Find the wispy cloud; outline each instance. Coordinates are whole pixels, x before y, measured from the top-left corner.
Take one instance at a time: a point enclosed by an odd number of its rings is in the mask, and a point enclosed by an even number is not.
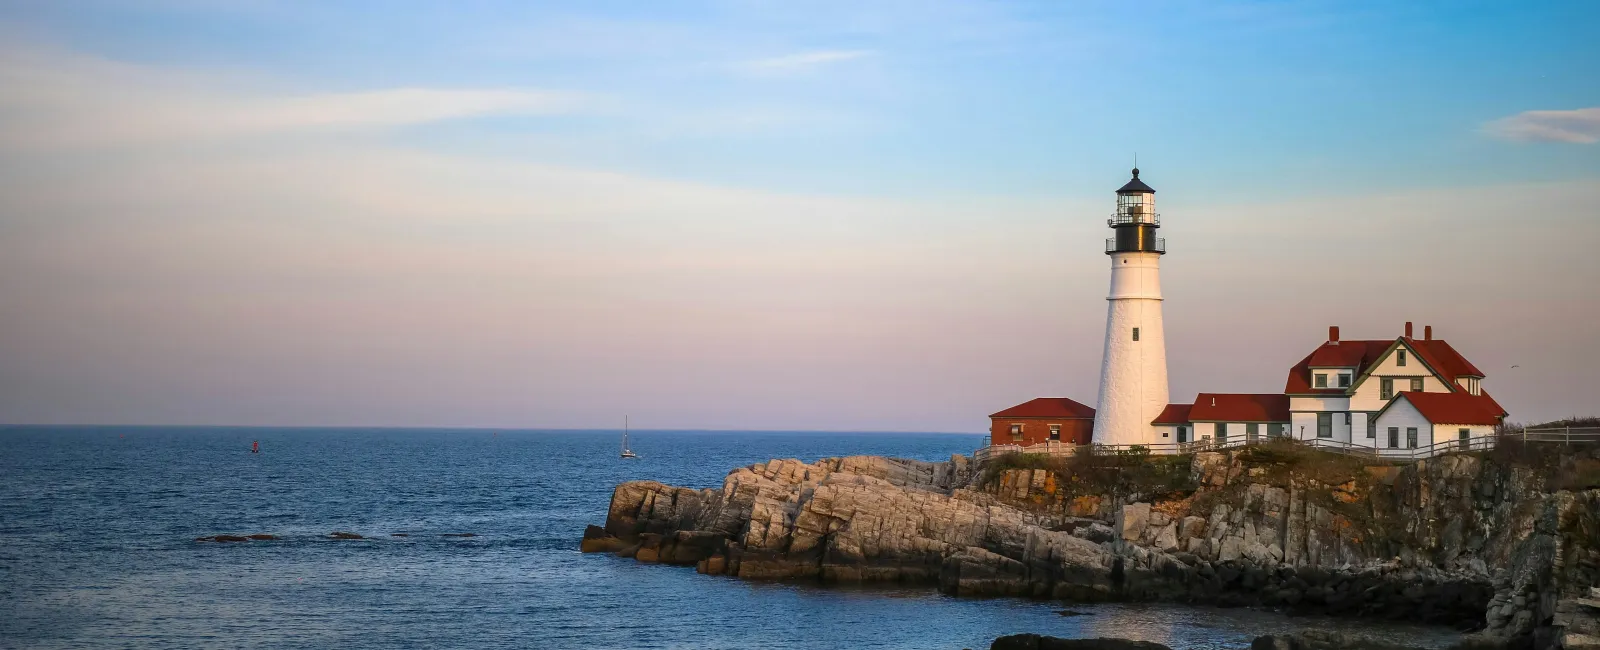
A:
[[[819,67],[863,58],[876,54],[871,50],[817,50],[776,57],[752,60],[739,63],[737,67],[744,71],[759,74],[788,74],[812,70]]]
[[[0,143],[23,146],[74,146],[119,145],[164,141],[259,136],[301,131],[348,131],[380,129],[494,115],[534,115],[568,113],[584,109],[592,99],[581,93],[522,88],[443,88],[409,87],[311,93],[284,89],[261,90],[262,82],[243,90],[244,83],[264,81],[234,72],[180,70],[128,64],[71,53],[16,50],[0,52],[0,84],[8,89],[0,98]]]
[[[1484,131],[1492,136],[1513,141],[1531,141],[1593,144],[1600,141],[1600,106],[1568,110],[1540,110],[1528,111],[1490,122],[1484,126]]]

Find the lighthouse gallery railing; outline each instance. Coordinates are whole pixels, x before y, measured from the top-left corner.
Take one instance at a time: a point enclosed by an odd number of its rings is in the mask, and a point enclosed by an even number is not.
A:
[[[1165,253],[1165,242],[1164,238],[1155,238],[1154,252]],[[1106,242],[1106,252],[1108,253],[1117,251],[1116,238],[1109,238],[1105,240]],[[1152,252],[1150,251],[1140,251],[1143,252]]]

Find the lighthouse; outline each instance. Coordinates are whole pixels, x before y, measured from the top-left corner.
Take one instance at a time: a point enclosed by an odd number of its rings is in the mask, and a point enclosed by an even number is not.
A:
[[[1132,169],[1132,179],[1117,191],[1116,211],[1107,223],[1115,235],[1106,240],[1106,253],[1111,262],[1111,277],[1100,389],[1093,429],[1093,443],[1109,445],[1149,445],[1159,442],[1153,422],[1168,404],[1168,385],[1158,261],[1165,252],[1164,240],[1155,236],[1161,223],[1154,204],[1155,190],[1139,179],[1139,168]]]

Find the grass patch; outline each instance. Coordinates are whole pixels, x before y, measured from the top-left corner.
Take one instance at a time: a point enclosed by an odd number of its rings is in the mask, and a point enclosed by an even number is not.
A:
[[[1010,452],[991,459],[986,465],[979,484],[986,487],[996,484],[1003,473],[1010,470],[1022,470],[1045,469],[1060,473],[1064,466],[1063,458],[1040,454],[1028,454],[1017,452]]]
[[[1190,472],[1192,455],[1151,455],[1147,449],[1107,450],[1085,445],[1074,456],[1054,457],[1036,454],[1009,453],[992,459],[985,468],[980,483],[986,487],[995,485],[1004,471],[1011,470],[1047,470],[1053,472],[1058,496],[1064,501],[1079,496],[1092,495],[1112,498],[1133,497],[1152,500],[1181,499],[1193,494],[1198,487]]]
[[[1600,488],[1600,459],[1590,458],[1574,458],[1568,466],[1564,466],[1556,475],[1551,478],[1551,487],[1558,490],[1566,490],[1579,491]]]
[[[1499,438],[1494,449],[1478,453],[1486,461],[1505,468],[1530,468],[1545,477],[1545,489],[1550,491],[1565,490],[1582,490],[1600,488],[1600,443],[1589,441],[1567,444],[1552,442],[1525,442],[1513,436]]]
[[[1365,477],[1364,467],[1384,462],[1377,459],[1337,453],[1320,449],[1286,438],[1276,438],[1263,443],[1246,447],[1237,453],[1236,458],[1247,468],[1262,470],[1262,474],[1251,478],[1256,482],[1287,488],[1297,479],[1332,486],[1360,480]]]

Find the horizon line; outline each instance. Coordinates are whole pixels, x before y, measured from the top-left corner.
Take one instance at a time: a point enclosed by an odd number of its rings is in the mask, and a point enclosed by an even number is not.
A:
[[[0,431],[16,428],[65,428],[178,429],[281,429],[336,430],[488,431],[537,432],[622,432],[620,428],[511,427],[473,426],[305,425],[240,425],[218,424],[78,424],[0,423]],[[629,432],[694,432],[717,433],[839,433],[886,434],[977,435],[989,435],[985,432],[848,429],[761,429],[727,428],[628,428]]]

